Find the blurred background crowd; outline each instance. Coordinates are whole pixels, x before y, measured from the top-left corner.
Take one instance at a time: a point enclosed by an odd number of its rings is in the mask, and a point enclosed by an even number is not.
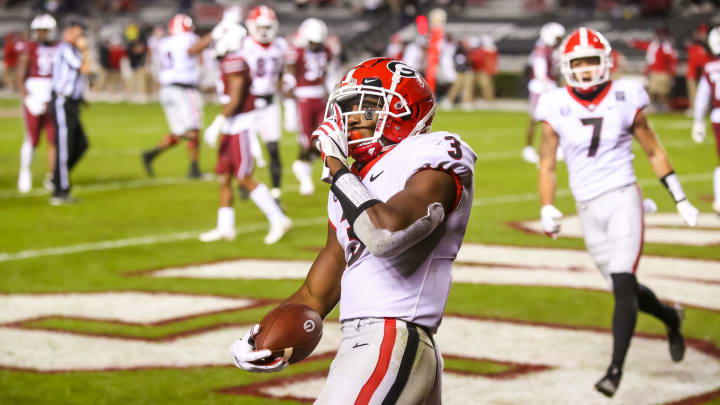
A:
[[[327,83],[332,83],[345,67],[367,57],[384,55],[400,59],[424,72],[433,56],[429,49],[437,49],[436,92],[441,100],[441,107],[470,109],[484,106],[498,99],[523,99],[527,97],[527,83],[531,78],[529,56],[543,24],[553,19],[570,28],[581,18],[589,21],[588,25],[604,32],[614,48],[614,75],[645,76],[657,110],[689,109],[701,66],[709,56],[704,41],[720,2],[705,0],[305,0],[278,1],[267,3],[276,10],[280,23],[280,34],[291,41],[300,22],[309,16],[321,16],[329,26],[328,45],[336,57],[335,71],[330,73]],[[3,91],[16,92],[17,44],[28,38],[30,18],[45,10],[61,20],[67,14],[87,16],[89,42],[93,61],[88,100],[145,102],[157,100],[158,42],[166,34],[167,22],[175,12],[184,12],[192,15],[199,34],[206,32],[219,20],[225,7],[235,4],[248,8],[258,3],[253,1],[143,0],[0,0],[0,36],[3,46],[1,72]],[[213,100],[214,88],[219,71],[211,49],[204,54],[201,88],[209,100]],[[439,46],[433,46],[429,11],[435,8],[443,9],[444,31]],[[652,86],[660,75],[668,82],[669,86]]]

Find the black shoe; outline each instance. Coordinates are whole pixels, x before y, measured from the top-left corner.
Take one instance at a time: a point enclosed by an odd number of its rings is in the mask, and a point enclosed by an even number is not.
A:
[[[674,362],[680,362],[684,357],[686,347],[683,335],[682,334],[682,325],[684,318],[684,309],[677,303],[672,309],[676,311],[678,318],[678,325],[676,329],[667,328],[669,348],[671,357]]]
[[[601,393],[608,397],[612,397],[616,392],[619,386],[622,375],[622,371],[618,366],[611,365],[608,369],[606,375],[595,384],[595,389]]]
[[[62,192],[58,193],[54,193],[50,199],[49,204],[53,206],[69,205],[77,203],[77,199],[71,196],[66,192]]]
[[[155,156],[155,154],[151,151],[146,151],[142,153],[142,160],[145,170],[149,177],[154,177],[154,173],[152,165],[152,162]]]
[[[193,179],[199,179],[203,176],[202,175],[199,169],[197,162],[191,162],[190,167],[188,173],[188,178]]]

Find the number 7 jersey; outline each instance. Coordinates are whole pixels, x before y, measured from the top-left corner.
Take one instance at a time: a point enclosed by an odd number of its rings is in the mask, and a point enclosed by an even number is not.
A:
[[[409,137],[367,164],[356,174],[374,197],[384,202],[405,188],[406,181],[421,170],[439,170],[449,174],[455,179],[457,190],[454,208],[445,215],[445,219],[429,236],[395,256],[384,258],[374,256],[350,232],[350,228],[339,203],[331,191],[329,195],[328,204],[329,220],[344,251],[347,266],[341,278],[340,320],[370,317],[393,317],[424,326],[434,330],[439,326],[451,284],[451,266],[461,245],[468,222],[473,199],[473,177],[476,155],[468,145],[461,141],[459,136],[446,132],[433,132]]]
[[[593,100],[583,100],[576,96],[571,87],[559,88],[542,95],[538,101],[537,114],[538,119],[550,125],[559,137],[559,145],[562,149],[569,174],[570,189],[576,201],[588,201],[604,193],[635,182],[636,178],[633,167],[632,132],[633,123],[638,113],[649,104],[649,98],[641,83],[634,80],[623,79],[610,82]]]

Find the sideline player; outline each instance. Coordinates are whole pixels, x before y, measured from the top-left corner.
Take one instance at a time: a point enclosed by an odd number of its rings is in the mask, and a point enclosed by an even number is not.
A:
[[[473,174],[476,155],[457,135],[447,132],[430,132],[436,104],[426,80],[414,69],[399,61],[387,58],[373,58],[353,67],[329,97],[326,119],[313,135],[324,161],[322,180],[332,183],[328,199],[329,224],[326,244],[312,265],[304,284],[284,302],[307,304],[324,318],[339,301],[343,337],[327,378],[315,404],[387,403],[439,404],[441,400],[442,357],[432,337],[440,325],[451,282],[451,267],[464,237],[473,201]],[[270,364],[257,365],[252,362],[270,355],[268,350],[255,350],[253,340],[260,327],[255,324],[245,337],[232,344],[231,353],[236,366],[252,372],[278,372],[288,366],[283,358],[270,359]],[[348,169],[347,156],[355,160]]]
[[[17,75],[18,87],[23,105],[23,115],[26,131],[20,154],[20,167],[18,179],[18,189],[22,194],[30,191],[32,187],[31,165],[35,149],[39,145],[41,130],[45,129],[47,140],[47,171],[44,182],[47,189],[52,190],[52,175],[55,165],[55,130],[51,113],[48,108],[52,92],[52,66],[56,43],[52,40],[56,26],[56,20],[49,14],[40,14],[31,20],[32,40],[19,42],[16,46],[19,56]]]
[[[250,68],[252,79],[252,85],[250,91],[255,100],[255,113],[256,130],[265,144],[270,160],[269,167],[272,186],[271,193],[274,199],[279,199],[282,193],[281,188],[282,164],[280,158],[279,143],[282,134],[281,125],[281,110],[279,100],[279,85],[285,58],[289,45],[285,39],[277,36],[278,27],[279,23],[275,13],[270,7],[262,5],[250,10],[245,22],[249,34],[243,42],[243,56]]]
[[[313,195],[315,187],[312,178],[312,162],[319,154],[312,146],[310,140],[311,134],[323,121],[327,96],[327,90],[324,84],[331,56],[331,52],[324,44],[327,37],[328,30],[324,22],[315,18],[308,18],[300,25],[298,33],[303,46],[297,48],[289,55],[286,75],[290,75],[290,81],[294,83],[293,95],[297,105],[297,116],[299,120],[297,139],[300,147],[298,159],[293,162],[292,169],[299,183],[299,191],[301,195]]]
[[[555,239],[560,229],[559,218],[563,215],[554,207],[556,151],[559,145],[563,148],[569,175],[570,188],[575,199],[588,251],[612,289],[615,300],[612,326],[613,332],[613,358],[605,376],[594,387],[606,396],[613,396],[619,386],[624,361],[635,327],[638,309],[660,319],[667,327],[670,352],[673,361],[681,361],[686,347],[681,332],[683,310],[661,303],[650,289],[637,281],[635,273],[642,252],[644,225],[642,197],[633,168],[632,135],[638,140],[654,171],[668,190],[682,219],[691,227],[697,224],[698,212],[687,199],[665,151],[650,126],[643,110],[649,103],[649,98],[640,81],[628,80],[610,81],[611,47],[603,36],[590,28],[581,27],[569,35],[561,45],[562,71],[568,86],[542,95],[538,103],[537,117],[544,122],[540,153],[539,191],[542,205],[541,220],[544,231]]]
[[[253,179],[254,160],[249,148],[249,137],[255,129],[254,98],[249,92],[252,82],[248,67],[240,49],[246,30],[238,24],[225,23],[222,35],[216,42],[215,51],[221,59],[220,64],[221,78],[218,84],[218,98],[222,105],[222,112],[205,132],[205,140],[214,147],[218,134],[222,133],[218,154],[218,161],[216,169],[220,182],[220,207],[218,211],[216,228],[200,235],[200,241],[209,242],[221,240],[232,240],[236,238],[232,182],[233,177],[237,180],[238,184],[249,192],[249,197],[261,210],[270,222],[270,229],[263,241],[267,244],[273,244],[280,240],[290,229],[291,221],[282,211],[264,183],[259,183]]]
[[[709,32],[708,39],[708,45],[712,54],[712,58],[709,62],[705,64],[696,95],[694,109],[694,123],[691,134],[694,141],[701,144],[705,139],[706,133],[705,115],[710,105],[712,105],[712,109],[710,113],[710,119],[715,137],[718,157],[720,157],[720,93],[718,93],[720,82],[720,28],[716,27]],[[714,170],[713,182],[714,198],[712,205],[712,210],[720,216],[720,164]]]
[[[550,22],[541,27],[539,40],[537,40],[529,58],[529,62],[531,69],[531,79],[528,84],[530,119],[526,134],[526,145],[522,151],[522,158],[529,163],[537,163],[539,159],[533,145],[536,131],[536,125],[538,121],[536,112],[538,100],[541,95],[557,88],[557,80],[556,76],[559,71],[556,50],[566,33],[565,29],[560,23]]]
[[[198,56],[209,44],[211,37],[200,39],[193,31],[193,22],[189,16],[182,14],[176,14],[169,23],[169,36],[163,38],[158,46],[158,57],[160,61],[159,81],[161,86],[159,96],[170,131],[155,148],[147,150],[142,153],[142,159],[145,170],[150,177],[154,176],[152,162],[160,154],[176,144],[182,139],[186,140],[190,162],[188,178],[199,179],[201,175],[198,164],[199,133],[203,120],[203,99],[197,88],[200,72]]]

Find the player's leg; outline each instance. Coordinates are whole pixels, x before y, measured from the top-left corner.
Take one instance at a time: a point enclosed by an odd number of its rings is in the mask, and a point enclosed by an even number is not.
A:
[[[236,167],[236,156],[233,156],[233,149],[237,147],[237,135],[232,136],[223,134],[221,137],[218,148],[218,159],[216,167],[219,183],[219,207],[217,213],[217,223],[216,228],[204,233],[199,236],[200,240],[204,242],[211,242],[221,240],[232,240],[236,238],[235,223],[235,215],[233,207],[232,172],[234,174]]]
[[[417,326],[393,319],[363,319],[343,322],[342,330],[343,336],[339,349],[331,365],[328,377],[315,404],[319,405],[334,404],[363,404],[374,403],[415,404],[426,403],[436,380],[438,360],[436,352],[430,339],[424,331]]]
[[[714,201],[713,199],[712,207],[716,214],[720,215],[720,164],[714,170],[713,181]],[[712,126],[715,137],[717,155],[720,160],[720,123],[713,123]]]
[[[203,103],[201,93],[196,89],[185,89],[186,101],[184,108],[186,111],[186,115],[190,120],[187,125],[188,129],[185,133],[185,139],[187,143],[188,152],[190,163],[188,174],[189,178],[197,179],[201,177],[198,161],[199,155],[199,132],[203,125]]]
[[[269,166],[272,188],[271,192],[274,199],[278,199],[282,193],[280,188],[281,184],[282,169],[282,165],[280,157],[279,142],[281,138],[281,113],[279,103],[276,102],[264,108],[261,112],[263,119],[260,123],[258,130],[266,146],[270,161]]]
[[[34,150],[38,146],[40,130],[39,117],[32,114],[28,111],[26,106],[23,103],[23,116],[25,127],[25,134],[20,153],[20,165],[18,179],[18,188],[19,192],[24,193],[29,192],[32,187],[32,177],[31,166]]]
[[[674,307],[661,302],[656,296],[653,291],[643,284],[638,283],[638,301],[640,311],[647,313],[662,321],[665,324],[668,336],[669,349],[672,360],[678,362],[684,358],[685,348],[686,348],[684,338],[682,334],[682,323],[684,316],[684,311],[678,304]]]
[[[198,179],[202,176],[199,167],[198,158],[199,160],[199,130],[194,129],[187,132],[184,137],[186,141],[190,163],[188,171],[188,178],[194,179]]]
[[[182,100],[184,96],[181,89],[175,86],[162,86],[159,92],[159,98],[171,133],[166,134],[157,145],[153,148],[143,151],[141,156],[144,167],[149,177],[154,177],[154,171],[152,165],[153,160],[164,151],[172,147],[178,143],[181,135],[185,133],[187,129],[183,123],[188,119],[178,100]]]
[[[322,123],[323,113],[322,109],[317,108],[317,104],[323,103],[323,100],[304,99],[297,101],[299,124],[299,130],[297,136],[300,152],[297,160],[293,162],[292,167],[293,172],[299,183],[299,194],[306,196],[314,195],[314,184],[312,178],[312,162],[317,155],[310,141],[310,134]]]
[[[530,118],[526,132],[525,146],[522,151],[522,157],[527,163],[539,163],[539,158],[533,146],[537,124],[535,117],[535,111],[540,94],[535,92],[529,91],[529,112]]]

